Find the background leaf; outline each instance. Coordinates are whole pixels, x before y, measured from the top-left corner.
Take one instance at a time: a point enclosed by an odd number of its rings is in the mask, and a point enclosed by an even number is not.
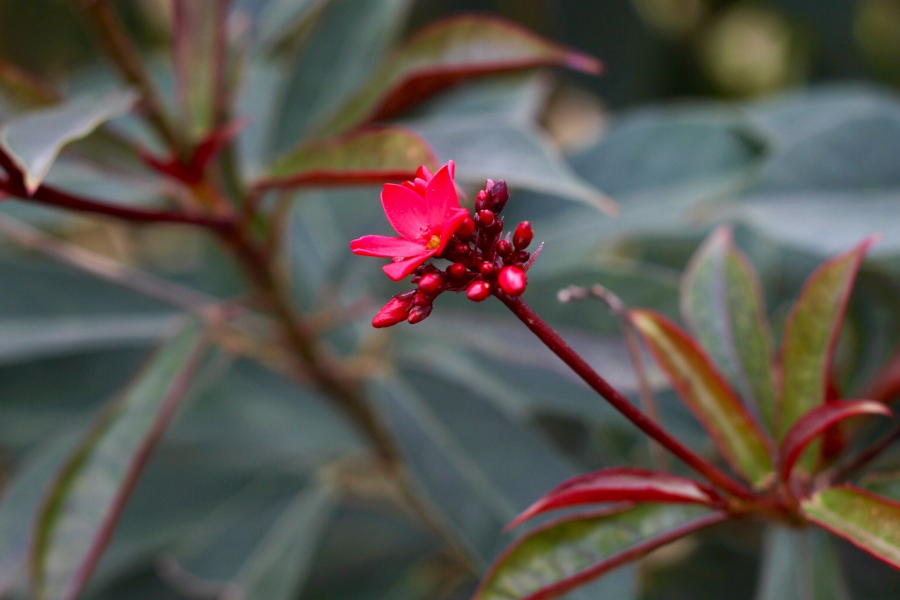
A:
[[[775,407],[775,386],[771,368],[772,354],[770,333],[764,310],[764,298],[758,276],[748,260],[733,246],[731,229],[721,228],[716,230],[698,250],[689,264],[682,283],[681,302],[682,314],[700,343],[710,354],[716,365],[729,379],[749,406],[755,409],[758,418],[772,430]]]
[[[767,528],[763,545],[763,562],[755,598],[759,600],[850,600],[851,596],[847,588],[837,550],[831,537],[817,529],[791,530],[773,525]]]
[[[28,192],[32,193],[39,187],[59,152],[66,144],[89,135],[100,125],[129,111],[136,100],[135,94],[128,91],[111,91],[102,96],[86,95],[51,108],[27,113],[5,124],[0,132],[0,148],[13,162],[21,172]]]
[[[356,95],[329,120],[326,126],[329,130],[345,130],[361,124],[386,120],[397,116],[413,105],[461,80],[494,73],[545,66],[564,66],[596,74],[603,68],[598,61],[578,52],[566,49],[541,38],[513,23],[483,15],[462,15],[433,23],[416,34],[388,58]]]
[[[180,332],[153,357],[137,380],[99,419],[91,432],[81,442],[57,477],[42,506],[33,547],[31,569],[35,595],[41,599],[75,598],[85,585],[110,537],[114,526],[147,458],[168,424],[186,391],[201,359],[204,345],[202,329],[194,323]]]
[[[387,127],[359,132],[340,138],[305,143],[278,160],[267,174],[257,185],[262,187],[311,186],[361,184],[377,184],[395,180],[413,179],[419,166],[424,165],[435,171],[440,166],[428,143],[414,132],[398,127]]]

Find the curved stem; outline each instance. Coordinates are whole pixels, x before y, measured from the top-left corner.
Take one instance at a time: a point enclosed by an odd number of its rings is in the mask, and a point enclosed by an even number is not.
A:
[[[682,443],[633,405],[629,400],[602,377],[520,298],[513,298],[501,293],[496,296],[552,351],[561,359],[594,390],[637,427],[693,469],[724,490],[738,497],[757,500],[756,495],[750,490]]]

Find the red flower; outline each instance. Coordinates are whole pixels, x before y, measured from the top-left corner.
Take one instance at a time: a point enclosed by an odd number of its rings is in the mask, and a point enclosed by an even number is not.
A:
[[[433,176],[426,167],[419,167],[415,181],[405,181],[403,185],[385,184],[381,198],[386,217],[401,238],[372,235],[365,236],[353,241],[350,246],[353,253],[364,256],[391,257],[394,262],[382,268],[389,277],[396,281],[403,279],[428,259],[441,254],[449,239],[468,216],[468,211],[460,208],[454,182],[454,164],[451,160]]]

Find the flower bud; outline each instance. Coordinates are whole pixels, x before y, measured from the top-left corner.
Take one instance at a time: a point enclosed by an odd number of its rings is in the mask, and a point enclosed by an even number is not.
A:
[[[494,222],[495,218],[495,214],[491,211],[485,209],[478,212],[479,222],[485,227],[490,227]]]
[[[410,324],[415,324],[422,321],[430,315],[434,306],[430,305],[414,306],[409,312],[407,319]]]
[[[475,208],[476,212],[480,211],[484,209],[488,198],[488,193],[483,190],[477,193],[475,203]]]
[[[514,262],[519,263],[525,263],[529,260],[530,256],[530,252],[523,250],[516,252],[514,259]]]
[[[424,293],[432,296],[438,293],[441,289],[444,283],[444,279],[441,275],[433,273],[430,273],[423,275],[418,284],[419,290]]]
[[[475,230],[475,222],[470,218],[466,218],[458,228],[456,232],[460,239],[466,240],[471,237]]]
[[[514,233],[513,240],[513,244],[517,250],[521,250],[527,247],[531,242],[533,238],[533,231],[530,222],[526,221],[522,221],[517,227]]]
[[[491,209],[496,213],[500,213],[505,206],[509,198],[509,193],[507,185],[504,180],[498,180],[493,186],[490,193],[492,200],[492,204]]]
[[[406,320],[412,304],[415,292],[411,293],[407,292],[396,297],[389,301],[376,315],[372,321],[373,327],[380,328],[389,327]]]
[[[504,239],[497,242],[496,249],[497,254],[501,257],[504,258],[508,257],[512,254],[513,250],[512,244],[508,241]]]
[[[414,296],[412,304],[415,306],[419,306],[430,305],[434,299],[430,295],[425,293],[420,290]]]
[[[467,289],[466,294],[467,298],[475,302],[482,302],[490,296],[490,284],[481,280],[477,280],[470,283]]]
[[[495,268],[494,263],[487,261],[483,261],[479,266],[479,270],[482,274],[486,276],[490,276],[494,272]]]
[[[507,266],[501,270],[497,278],[497,282],[500,288],[506,293],[512,296],[519,296],[525,291],[527,284],[527,276],[521,268],[516,266]]]
[[[490,193],[495,184],[495,182],[491,179],[486,179],[486,183],[484,189],[485,193]]]
[[[465,264],[461,263],[455,263],[448,268],[448,272],[450,276],[456,279],[460,279],[466,275],[467,271]]]

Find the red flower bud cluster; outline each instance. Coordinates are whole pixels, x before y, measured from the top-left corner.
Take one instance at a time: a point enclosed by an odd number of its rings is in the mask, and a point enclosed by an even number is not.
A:
[[[441,253],[435,256],[452,262],[443,271],[430,262],[418,266],[412,272],[412,280],[417,288],[396,296],[382,308],[373,321],[374,327],[386,327],[405,321],[415,325],[429,316],[435,299],[444,292],[465,292],[467,298],[475,302],[481,302],[493,295],[520,296],[527,287],[527,271],[534,259],[527,250],[533,239],[533,231],[529,221],[519,223],[512,234],[503,235],[504,221],[501,213],[509,198],[506,182],[487,180],[485,188],[476,195],[474,216],[465,218],[446,242]]]

